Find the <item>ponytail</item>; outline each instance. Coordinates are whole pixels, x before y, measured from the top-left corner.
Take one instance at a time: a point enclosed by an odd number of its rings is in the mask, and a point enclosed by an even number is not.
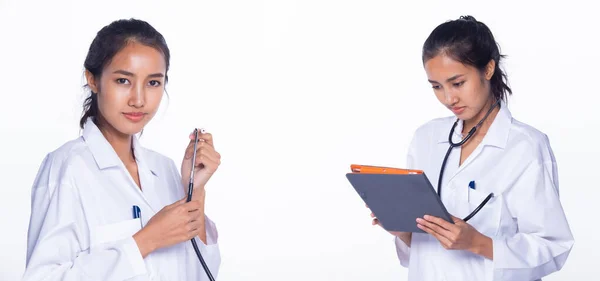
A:
[[[84,112],[80,120],[80,128],[83,129],[85,124],[90,116],[94,122],[97,116],[98,116],[99,110],[98,108],[97,93],[95,93],[91,92],[90,96],[88,96],[85,100],[83,105],[84,111]]]
[[[507,95],[511,95],[513,90],[508,86],[507,82],[508,82],[506,73],[501,69],[499,65],[500,61],[495,59],[495,69],[493,74],[490,80],[490,89],[493,96],[495,100],[507,101]]]

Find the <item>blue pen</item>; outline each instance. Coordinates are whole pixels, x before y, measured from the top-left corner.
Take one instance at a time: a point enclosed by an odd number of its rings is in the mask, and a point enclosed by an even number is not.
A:
[[[469,188],[474,189],[475,189],[475,181],[470,181],[469,186]]]
[[[468,187],[471,189],[475,190],[475,181],[470,181]],[[468,192],[468,194],[467,198],[468,202],[471,202],[471,197],[470,199],[471,192]]]
[[[133,217],[134,219],[138,219],[139,217],[140,221],[140,226],[143,227],[142,221],[141,218],[141,209],[136,205],[134,205],[133,208]]]

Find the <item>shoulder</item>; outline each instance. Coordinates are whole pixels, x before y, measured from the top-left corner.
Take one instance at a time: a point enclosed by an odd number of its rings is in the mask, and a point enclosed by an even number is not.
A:
[[[532,162],[542,163],[555,162],[554,155],[547,134],[532,126],[516,119],[512,118],[507,147],[517,148],[517,150],[525,152],[523,156],[529,157]]]
[[[417,141],[421,142],[426,141],[430,142],[432,141],[436,141],[442,136],[441,134],[447,135],[452,125],[456,118],[451,116],[446,117],[442,117],[433,119],[429,121],[418,126],[414,132],[413,141]]]
[[[71,140],[63,144],[57,148],[53,150],[47,154],[43,161],[40,169],[49,172],[54,175],[61,175],[65,172],[76,162],[83,157],[89,152],[83,139],[81,137]]]
[[[453,117],[442,117],[433,119],[417,127],[414,132],[413,136],[408,148],[407,166],[410,168],[416,168],[423,169],[425,161],[431,156],[433,144],[436,144],[447,140],[450,130],[455,120]]]
[[[559,190],[558,171],[558,166],[547,134],[533,126],[512,118],[509,134],[505,150],[505,154],[507,158],[513,159],[511,170],[520,172],[514,173],[518,178],[517,182],[523,182],[516,185],[510,188],[520,191],[517,194],[522,197],[522,192],[534,193],[539,191],[541,185],[549,188],[558,195]]]
[[[34,189],[42,187],[46,187],[52,189],[57,186],[68,184],[71,177],[76,173],[75,169],[81,161],[89,151],[86,147],[85,143],[81,137],[68,141],[46,154],[39,167],[33,186]]]

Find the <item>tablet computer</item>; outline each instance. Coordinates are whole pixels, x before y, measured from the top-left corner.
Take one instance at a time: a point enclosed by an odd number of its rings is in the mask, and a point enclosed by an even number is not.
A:
[[[352,164],[351,173],[345,174],[348,180],[362,199],[377,218],[384,229],[388,231],[415,232],[425,232],[417,227],[416,219],[428,215],[439,217],[453,224],[451,216],[441,201],[424,172],[420,170],[403,169],[387,167],[360,165]]]

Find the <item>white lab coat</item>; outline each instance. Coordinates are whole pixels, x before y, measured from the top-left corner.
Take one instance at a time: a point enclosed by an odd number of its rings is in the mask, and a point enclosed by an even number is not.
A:
[[[160,249],[143,258],[132,235],[141,229],[141,224],[146,225],[151,217],[165,206],[185,197],[180,175],[173,161],[158,153],[142,147],[136,137],[133,142],[134,152],[137,161],[142,190],[138,188],[122,162],[94,123],[89,119],[85,125],[82,136],[65,144],[45,157],[32,187],[31,214],[27,245],[26,268],[23,279],[32,281],[111,280],[208,280],[190,242],[186,241],[167,248]],[[198,246],[214,277],[217,278],[220,261],[220,254],[217,242],[218,234],[215,224],[206,216],[207,245],[197,238]],[[140,206],[142,219],[133,219],[132,205]]]
[[[485,235],[493,239],[493,261],[466,251],[458,250],[447,250],[430,234],[413,233],[410,249],[400,238],[395,238],[396,249],[401,265],[409,269],[409,280],[414,281],[513,280],[517,281],[537,280],[562,268],[574,244],[574,240],[559,199],[557,165],[546,135],[532,127],[514,119],[504,102],[499,112],[481,143],[459,168],[460,149],[455,147],[449,157],[442,182],[442,201],[450,214],[462,219],[477,207],[491,191],[495,196],[468,223]],[[409,149],[407,164],[409,168],[422,169],[436,190],[441,164],[449,146],[448,139],[455,117],[433,119],[417,129]],[[453,138],[456,144],[462,137],[462,122],[458,123]],[[469,181],[475,181],[475,190],[468,187]]]

